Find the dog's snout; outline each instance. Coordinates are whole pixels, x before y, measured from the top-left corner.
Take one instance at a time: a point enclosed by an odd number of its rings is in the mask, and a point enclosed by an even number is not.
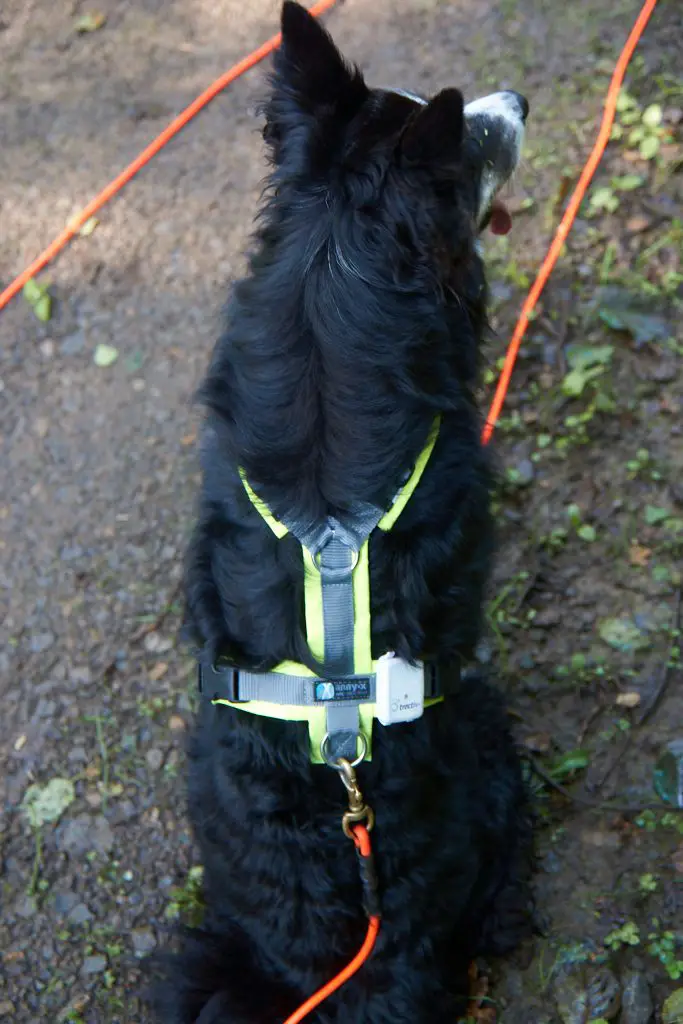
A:
[[[526,98],[521,94],[513,90],[508,90],[505,94],[516,107],[519,111],[523,122],[524,120],[525,123],[529,113],[529,104]]]

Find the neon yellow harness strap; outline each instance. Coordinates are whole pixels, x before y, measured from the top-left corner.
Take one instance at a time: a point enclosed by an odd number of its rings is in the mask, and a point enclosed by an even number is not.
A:
[[[354,670],[356,674],[374,673],[376,667],[372,660],[371,635],[369,557],[369,538],[365,538],[359,550],[357,563],[352,573],[354,614]],[[324,620],[321,576],[312,553],[302,545],[304,576],[304,597],[307,641],[314,657],[320,662],[324,662]],[[258,701],[236,704],[223,700],[217,701],[247,712],[290,720],[308,721],[312,762],[321,763],[320,747],[325,732],[326,706],[287,706]],[[378,527],[386,532],[393,528],[419,483],[433,451],[440,430],[440,417],[436,416],[424,448],[417,459],[411,475],[396,496],[390,508],[378,522]],[[287,526],[276,519],[267,506],[252,489],[244,471],[240,468],[240,477],[251,503],[277,538],[281,539],[290,532]],[[367,743],[367,759],[371,758],[372,727],[375,710],[375,704],[360,704],[359,709],[360,727]],[[315,676],[305,665],[284,661],[273,670],[282,674]],[[440,702],[442,698],[425,701],[425,707]]]

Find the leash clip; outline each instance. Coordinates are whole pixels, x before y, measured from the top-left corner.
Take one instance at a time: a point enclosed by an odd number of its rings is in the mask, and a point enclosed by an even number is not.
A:
[[[371,807],[366,804],[358,783],[355,770],[351,763],[344,758],[340,758],[336,764],[342,781],[347,791],[349,808],[342,816],[342,829],[347,837],[353,839],[354,835],[352,828],[355,824],[364,823],[368,831],[372,830],[375,820],[374,812]]]

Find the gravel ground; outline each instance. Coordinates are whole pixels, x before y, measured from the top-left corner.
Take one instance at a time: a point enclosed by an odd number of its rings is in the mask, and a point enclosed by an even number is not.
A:
[[[197,913],[199,882],[184,816],[183,747],[194,700],[192,666],[176,638],[182,553],[192,518],[197,475],[192,394],[208,357],[228,287],[240,270],[264,167],[255,108],[264,84],[259,69],[235,83],[168,147],[41,276],[52,296],[52,318],[42,324],[20,297],[0,317],[0,431],[3,489],[0,499],[0,786],[2,865],[0,1020],[84,1024],[146,1021],[136,994],[139,960],[154,948],[173,916]],[[623,135],[613,144],[528,336],[497,441],[503,480],[500,498],[502,554],[491,605],[489,653],[519,719],[520,739],[543,769],[580,799],[636,804],[652,801],[652,767],[663,745],[681,735],[683,717],[676,635],[683,529],[681,406],[683,401],[681,132],[683,11],[662,0],[627,81],[633,104],[622,112]],[[0,17],[0,286],[7,283],[93,195],[214,78],[273,32],[279,6],[270,0],[101,1],[107,21],[97,31],[78,34],[74,23],[93,9],[72,0],[5,0]],[[593,138],[609,75],[638,2],[523,0],[348,0],[327,18],[340,45],[379,83],[431,91],[455,83],[470,97],[504,85],[522,90],[532,102],[528,153],[511,201],[517,215],[510,239],[487,243],[495,303],[487,392],[517,311]],[[681,818],[588,809],[539,780],[541,864],[539,894],[549,933],[493,974],[499,1021],[509,1024],[554,1024],[621,1015],[622,1024],[664,1020],[662,1008],[683,975]],[[49,785],[68,804],[58,818],[33,827],[20,807],[30,785]],[[114,346],[119,356],[108,368],[94,365],[98,345]],[[639,155],[645,134],[656,137],[657,154]]]

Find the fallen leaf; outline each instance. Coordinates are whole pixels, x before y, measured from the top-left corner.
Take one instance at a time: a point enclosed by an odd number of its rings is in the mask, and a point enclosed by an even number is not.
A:
[[[664,1002],[661,1016],[662,1024],[683,1024],[683,988],[678,988]]]
[[[164,662],[157,662],[149,672],[149,678],[155,682],[159,680],[164,676],[168,669],[168,664]]]
[[[79,229],[79,235],[82,237],[89,237],[94,231],[99,223],[99,220],[95,217],[89,217]]]
[[[75,798],[75,788],[73,783],[70,779],[57,777],[52,779],[44,786],[33,784],[27,789],[22,802],[22,808],[32,826],[38,828],[46,823],[57,821]]]
[[[117,360],[119,353],[115,347],[105,344],[98,344],[94,352],[93,359],[95,365],[101,368],[106,368],[112,365]]]
[[[189,446],[193,444],[196,440],[196,431],[192,431],[194,432],[189,433],[182,438],[180,442],[182,446]]]
[[[597,302],[599,318],[611,328],[631,334],[637,346],[650,342],[666,340],[671,336],[672,330],[670,324],[653,302],[634,295],[625,289],[615,286],[611,286],[598,292]]]
[[[87,12],[77,18],[74,23],[74,30],[78,33],[90,33],[99,30],[106,22],[106,15],[101,12]]]
[[[652,553],[652,549],[637,544],[633,544],[629,551],[630,564],[643,567],[647,565]]]
[[[18,752],[23,748],[26,742],[27,738],[25,734],[21,734],[16,740],[14,744],[14,750]]]
[[[185,721],[181,716],[177,715],[172,715],[169,720],[169,729],[174,732],[177,732],[185,729]]]
[[[648,525],[656,525],[665,521],[671,516],[671,512],[667,509],[662,507],[658,507],[650,505],[646,505],[645,510],[645,520]]]
[[[557,759],[550,768],[550,774],[557,780],[563,779],[579,770],[585,769],[590,764],[589,752],[579,749],[568,752]]]
[[[630,618],[610,618],[602,621],[598,628],[599,635],[603,641],[616,650],[623,652],[632,652],[645,649],[650,646],[650,641]]]
[[[641,694],[634,691],[626,691],[618,694],[616,698],[616,705],[622,707],[630,709],[637,707],[641,702]]]
[[[651,225],[651,219],[642,215],[636,215],[626,220],[626,229],[631,233],[638,233],[648,229]]]
[[[84,772],[85,776],[89,779],[94,779],[99,777],[101,773],[98,765],[94,764],[89,764],[86,768]]]

